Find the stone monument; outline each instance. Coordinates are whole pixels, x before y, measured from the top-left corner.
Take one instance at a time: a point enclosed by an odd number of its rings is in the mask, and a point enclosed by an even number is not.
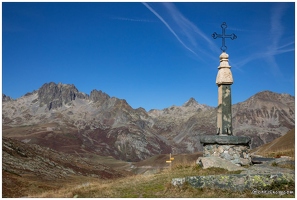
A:
[[[222,34],[217,34],[216,32],[212,35],[214,39],[218,38],[222,38],[222,48],[221,46],[222,53],[220,56],[220,64],[218,68],[218,73],[216,79],[216,83],[218,86],[218,96],[217,119],[217,135],[207,135],[201,136],[200,141],[203,145],[203,157],[209,157],[213,156],[222,158],[228,160],[237,165],[245,166],[251,164],[251,159],[249,155],[250,146],[251,138],[244,136],[234,136],[232,128],[231,86],[233,83],[233,79],[228,60],[229,56],[226,52],[225,38],[235,39],[238,37],[234,34],[228,35],[225,34],[225,29],[227,28],[227,24],[224,21],[221,26],[222,28]]]

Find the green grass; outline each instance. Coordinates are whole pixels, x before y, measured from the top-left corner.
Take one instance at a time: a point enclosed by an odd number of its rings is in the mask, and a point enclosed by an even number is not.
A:
[[[286,168],[290,169],[295,170],[295,165],[288,163],[289,164],[285,164],[279,163],[281,164],[274,162],[273,163],[272,161],[271,166],[276,167]]]
[[[94,198],[150,198],[191,198],[199,197],[202,198],[214,197],[225,198],[239,198],[268,197],[294,197],[294,194],[284,195],[283,196],[272,194],[252,194],[252,190],[248,191],[238,192],[208,188],[194,188],[187,184],[180,187],[173,186],[171,183],[172,178],[178,178],[188,176],[208,175],[229,174],[234,173],[220,168],[215,168],[203,169],[196,165],[189,166],[187,165],[177,165],[171,169],[165,170],[160,173],[151,175],[136,175],[114,180],[106,180],[90,179],[86,186],[78,186],[83,184],[81,183],[76,186],[66,186],[58,190],[45,192],[37,195],[35,194],[30,195],[29,197],[66,197],[70,198],[75,197],[81,198],[85,197]],[[295,191],[294,182],[277,184],[270,186],[269,190],[286,190]],[[241,173],[239,171],[235,173]]]

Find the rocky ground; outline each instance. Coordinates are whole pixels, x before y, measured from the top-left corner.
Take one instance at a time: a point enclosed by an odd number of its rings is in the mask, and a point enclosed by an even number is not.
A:
[[[252,159],[254,164],[251,166],[245,168],[236,166],[233,167],[228,165],[228,163],[222,166],[223,163],[214,163],[213,167],[222,167],[230,171],[240,172],[240,174],[237,173],[225,175],[192,176],[188,177],[176,178],[172,179],[172,184],[176,186],[181,186],[186,183],[187,183],[194,187],[199,188],[213,188],[224,189],[232,191],[244,191],[249,190],[255,192],[264,191],[271,192],[294,195],[295,191],[291,189],[295,182],[295,163],[290,157],[286,157],[276,158],[254,157]],[[290,189],[285,190],[283,187],[284,185],[291,186]],[[276,185],[278,185],[283,188],[275,188]],[[272,187],[275,191],[271,191]],[[231,162],[230,165],[234,165]],[[274,189],[279,189],[277,191]]]
[[[54,183],[68,181],[75,177],[85,178],[86,177],[104,179],[111,179],[125,176],[129,172],[117,171],[109,167],[89,159],[58,152],[54,150],[36,145],[29,145],[18,141],[3,137],[2,142],[2,197],[17,197],[26,196],[26,192],[39,188],[50,189],[53,189],[60,186]]]
[[[52,149],[33,144],[29,144],[8,138],[3,137],[2,140],[2,197],[24,197],[29,194],[35,194],[50,190],[56,190],[64,185],[68,186],[72,184],[76,186],[86,182],[101,180],[112,179],[129,176],[136,174],[140,174],[147,175],[159,173],[163,170],[170,169],[170,165],[173,169],[188,166],[194,166],[198,157],[202,157],[202,153],[171,155],[174,159],[171,164],[165,162],[170,159],[168,154],[156,155],[140,162],[126,162],[115,159],[111,157],[105,157],[87,153],[82,158],[80,154],[75,156],[59,152]],[[240,176],[243,177],[262,174],[267,180],[266,182],[270,180],[270,175],[281,174],[289,174],[294,175],[294,162],[286,157],[276,158],[254,157],[253,158],[254,165],[247,168],[235,166],[240,169],[233,169],[241,172]],[[278,175],[273,178],[284,178]],[[219,163],[219,167],[222,167],[222,163]]]
[[[295,165],[295,161],[291,158],[286,156],[284,156],[280,158],[267,158],[260,156],[258,157],[254,156],[252,160],[253,160],[254,164],[242,172],[240,173],[243,174],[267,174],[282,173],[295,174],[295,168],[294,170]]]

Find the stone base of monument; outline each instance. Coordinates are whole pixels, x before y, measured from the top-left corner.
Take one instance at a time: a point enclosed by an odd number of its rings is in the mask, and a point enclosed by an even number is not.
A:
[[[250,146],[251,140],[249,137],[243,136],[230,136],[210,135],[204,135],[206,136],[201,136],[200,141],[203,145],[203,156],[205,157],[209,157],[213,156],[222,158],[231,162],[234,164],[238,165],[243,166],[251,165],[252,163],[251,158],[249,154],[250,150]]]

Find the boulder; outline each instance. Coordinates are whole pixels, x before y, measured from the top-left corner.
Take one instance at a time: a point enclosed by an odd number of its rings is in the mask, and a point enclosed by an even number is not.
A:
[[[238,166],[232,163],[231,161],[225,160],[219,157],[214,157],[215,156],[211,157],[199,157],[196,162],[198,164],[202,166],[203,168],[204,169],[212,167],[214,167],[226,169],[229,171],[232,171],[245,170],[245,168]]]

